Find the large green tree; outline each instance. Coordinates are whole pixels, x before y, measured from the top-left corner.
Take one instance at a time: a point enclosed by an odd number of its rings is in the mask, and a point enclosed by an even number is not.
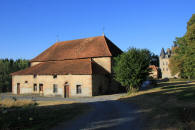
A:
[[[172,56],[170,60],[170,64],[169,66],[171,70],[172,75],[179,73],[182,78],[189,78],[187,79],[195,78],[195,15],[194,13],[189,21],[188,20],[187,26],[187,30],[186,34],[182,37],[178,38],[177,37],[175,43],[174,41],[175,47],[173,51],[174,55]]]
[[[126,52],[125,52],[114,59],[114,65],[113,69],[115,74],[115,79],[119,82],[120,82],[122,86],[125,86],[128,92],[131,92],[139,89],[141,85],[147,78],[149,74],[149,67],[148,69],[151,59],[151,55],[150,51],[146,49],[141,49],[131,48]]]

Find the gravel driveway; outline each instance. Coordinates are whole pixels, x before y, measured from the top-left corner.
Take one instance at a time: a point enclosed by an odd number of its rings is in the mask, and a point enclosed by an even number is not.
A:
[[[116,100],[111,100],[109,101],[96,102],[88,103],[92,106],[92,110],[87,113],[87,114],[79,116],[76,118],[67,122],[63,122],[57,125],[56,127],[52,128],[52,130],[93,130],[102,129],[107,130],[105,129],[112,130],[139,130],[141,125],[140,118],[140,114],[136,111],[136,107],[132,105],[132,106]]]
[[[13,98],[13,97],[17,99],[27,99],[39,101],[73,101],[86,103],[89,102],[95,102],[102,101],[115,100],[124,95],[126,94],[122,93],[124,94],[119,94],[105,95],[90,97],[73,98],[69,98],[55,97],[47,97],[35,95],[17,95],[9,93],[0,93],[0,98],[2,99],[9,98]]]
[[[74,119],[71,120],[67,122],[63,122],[57,125],[56,127],[52,128],[52,130],[95,130],[99,129],[120,130],[139,130],[141,125],[140,121],[140,113],[135,110],[137,110],[135,105],[131,104],[131,105],[125,103],[118,100],[116,100],[125,94],[116,94],[110,95],[98,96],[87,98],[65,98],[49,97],[45,97],[29,95],[20,95],[4,94],[0,94],[1,99],[14,97],[18,99],[31,99],[39,101],[72,101],[88,103],[91,107],[90,106],[91,110],[85,114],[82,114]]]

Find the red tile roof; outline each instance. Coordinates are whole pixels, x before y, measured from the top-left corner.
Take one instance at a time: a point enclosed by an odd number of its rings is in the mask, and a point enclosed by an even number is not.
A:
[[[89,38],[66,41],[56,43],[52,46],[39,55],[30,61],[32,62],[37,61],[42,63],[36,65],[17,72],[12,73],[11,75],[35,75],[33,74],[42,75],[47,75],[56,74],[60,75],[73,74],[79,74],[77,75],[84,74],[107,74],[108,72],[103,68],[95,62],[91,61],[91,57],[97,57],[116,56],[122,53],[122,51],[107,38],[104,36],[100,36],[96,37],[93,37]]]
[[[80,39],[68,41],[58,42],[53,45],[49,48],[33,59],[32,58],[31,62],[36,61],[52,61],[70,59],[76,59],[83,58],[96,57],[115,56],[122,53],[122,51],[107,38],[104,36],[99,36],[95,37],[88,38],[82,39]]]
[[[158,71],[158,67],[154,65],[151,65],[148,67],[154,71]]]
[[[33,74],[40,75],[54,75],[52,74],[65,75],[69,74],[76,75],[83,75],[100,74],[104,74],[109,73],[99,65],[96,64],[98,63],[92,62],[89,58],[87,59],[78,59],[70,60],[58,61],[54,61],[44,62],[31,67],[27,68],[23,70],[12,73],[11,75],[35,75]]]

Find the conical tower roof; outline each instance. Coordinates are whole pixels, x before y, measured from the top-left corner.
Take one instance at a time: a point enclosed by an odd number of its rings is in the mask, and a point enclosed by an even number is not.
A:
[[[165,57],[165,52],[163,47],[161,50],[160,57],[163,58]]]

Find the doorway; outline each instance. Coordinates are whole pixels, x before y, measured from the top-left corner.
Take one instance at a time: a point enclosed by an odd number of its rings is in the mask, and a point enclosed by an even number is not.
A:
[[[43,91],[43,84],[39,84],[39,93],[41,93],[42,95]]]
[[[17,94],[20,94],[20,83],[17,83]]]
[[[69,96],[69,84],[66,82],[64,86],[64,98],[68,98]]]

